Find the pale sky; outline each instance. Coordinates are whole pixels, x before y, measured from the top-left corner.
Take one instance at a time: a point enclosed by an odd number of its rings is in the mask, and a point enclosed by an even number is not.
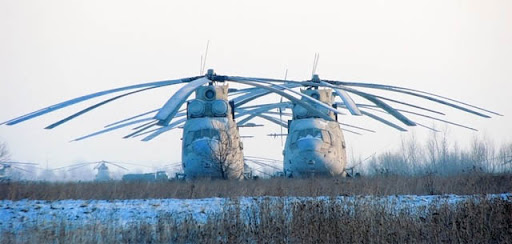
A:
[[[512,141],[512,14],[512,2],[507,0],[476,1],[454,0],[428,1],[188,1],[56,1],[0,0],[0,94],[1,100],[0,121],[4,121],[71,98],[102,90],[144,82],[198,76],[200,60],[209,39],[210,43],[206,67],[215,69],[218,74],[281,78],[288,68],[288,79],[304,80],[310,78],[315,53],[321,54],[317,71],[321,78],[337,80],[371,82],[409,87],[444,95],[498,112],[506,116],[485,119],[413,99],[407,100],[447,112],[447,118],[480,129],[476,132],[449,126],[450,139],[465,147],[473,136],[486,137],[499,144]],[[98,99],[37,118],[15,126],[0,126],[0,139],[8,144],[13,160],[37,163],[57,167],[81,161],[105,160],[153,165],[161,165],[181,161],[181,130],[175,130],[147,143],[134,139],[121,139],[128,131],[119,131],[79,142],[69,143],[72,139],[100,129],[108,123],[162,106],[178,87],[139,94],[103,107],[53,130],[43,130],[45,126],[103,99]],[[401,138],[408,135],[364,118],[343,115],[342,121],[377,130],[375,134],[370,133],[360,136],[345,133],[350,158],[397,149]],[[241,135],[256,135],[254,139],[244,139],[245,155],[282,159],[281,141],[264,135],[279,132],[279,127],[268,124],[265,128],[255,130],[240,128]],[[413,131],[423,142],[430,131],[418,128]],[[418,119],[421,123],[432,125],[433,121]]]

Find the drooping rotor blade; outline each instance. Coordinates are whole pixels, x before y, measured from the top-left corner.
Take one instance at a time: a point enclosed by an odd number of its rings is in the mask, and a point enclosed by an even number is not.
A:
[[[407,131],[407,130],[391,122],[373,114],[366,111],[360,110],[362,113],[362,114],[367,116],[378,121],[396,129],[400,131]]]
[[[437,133],[437,132],[441,132],[440,131],[436,129],[419,123],[417,123],[418,125],[425,128],[433,131]]]
[[[294,114],[290,113],[283,113],[270,111],[266,111],[261,113],[272,115],[280,115],[281,118],[283,116],[290,117]]]
[[[2,123],[0,125],[6,124],[9,125],[14,125],[22,122],[57,110],[80,102],[97,97],[126,90],[136,89],[140,88],[149,87],[162,87],[182,83],[190,82],[197,79],[202,76],[186,78],[181,79],[152,82],[122,87],[108,90],[98,92],[76,98],[59,103],[30,113],[16,118]]]
[[[94,163],[84,163],[84,164],[70,168],[66,171],[71,171],[87,166],[92,164],[96,164]],[[56,170],[61,168],[55,168],[57,169],[53,169]]]
[[[123,137],[123,139],[126,139],[134,136],[152,127],[157,125],[158,121],[151,121],[151,122],[144,124],[144,126],[140,127],[142,126],[137,127],[138,130]]]
[[[141,89],[127,93],[108,99],[99,103],[95,104],[80,111],[57,122],[54,123],[44,128],[47,129],[52,129],[73,119],[88,112],[92,110],[108,103],[114,101],[123,97],[137,93],[148,90],[157,88],[160,86],[153,86],[155,87],[150,87]]]
[[[159,125],[167,126],[169,123],[177,113],[179,109],[190,95],[199,87],[207,83],[212,81],[207,78],[203,77],[195,80],[189,83],[178,90],[165,104],[159,111],[154,118],[160,121]]]
[[[33,166],[38,165],[40,164],[34,163],[21,162],[13,161],[0,161],[1,164],[14,164],[27,165],[31,165]]]
[[[272,108],[279,108],[286,109],[293,108],[293,104],[290,102],[282,102],[278,103],[273,103],[263,104],[240,107],[237,107],[237,109],[244,109],[259,108],[265,106],[270,105],[274,106]],[[276,105],[280,105],[278,106],[276,107]]]
[[[256,115],[253,114],[258,114],[264,112],[266,112],[272,109],[278,108],[284,105],[279,103],[276,103],[272,104],[267,104],[259,106],[253,106],[258,108],[254,109],[251,109],[253,110],[242,108],[238,108],[237,111],[237,117],[239,117],[243,116],[247,114],[251,114],[251,116],[240,121],[236,124],[242,125],[246,123],[248,121],[256,116]]]
[[[461,124],[438,118],[422,114],[410,111],[398,109],[400,111],[404,113],[406,113],[419,116],[446,123],[452,125],[464,128],[475,131],[479,131],[477,129]],[[380,112],[384,112],[380,110],[379,110],[374,107],[373,107],[366,105],[362,105],[368,109]]]
[[[349,127],[358,129],[369,132],[376,133],[376,131],[368,129],[361,127],[348,124],[344,123],[339,123],[340,125]]]
[[[59,170],[68,168],[68,169],[72,167],[76,167],[84,165],[88,165],[91,163],[76,163],[78,164],[74,164],[61,167],[55,168],[52,170]]]
[[[295,91],[288,87],[284,85],[273,84],[273,83],[262,80],[248,80],[240,79],[238,80],[231,80],[231,81],[240,83],[245,84],[250,84],[248,83],[257,84],[254,82],[266,83],[264,84],[269,84],[273,87],[265,86],[261,86],[261,88],[264,88],[279,94],[284,93],[278,89],[284,90],[288,91],[302,97],[311,102],[314,104],[318,105],[335,113],[343,115],[341,112],[316,99],[311,97],[311,96]],[[317,111],[314,112],[320,115],[321,113]],[[331,118],[328,116],[321,116],[323,117],[327,117]],[[333,119],[328,119],[331,120]]]
[[[152,120],[154,120],[154,118],[146,118],[142,119],[136,120],[121,124],[101,130],[85,136],[80,137],[76,139],[72,140],[72,142],[74,141],[78,141],[95,136],[108,132],[118,129],[133,125],[134,124],[146,122]]]
[[[235,103],[235,107],[239,107],[251,101],[263,96],[267,95],[271,93],[272,92],[266,89],[256,87],[254,91],[250,93],[234,98],[233,100]],[[288,88],[293,88],[301,86],[302,85],[298,84],[290,83],[291,84],[287,84],[281,85]],[[272,87],[281,90],[284,88],[274,85],[270,86]]]
[[[348,86],[356,86],[368,88],[372,88],[390,91],[405,94],[422,98],[448,106],[482,117],[486,118],[490,118],[490,116],[481,113],[474,110],[463,107],[456,104],[439,99],[434,97],[434,96],[438,97],[458,103],[490,113],[502,116],[501,114],[491,111],[472,105],[459,101],[445,97],[434,94],[412,89],[400,87],[366,83],[360,84],[362,83],[347,82],[333,81],[329,81],[325,80],[326,82],[331,83]],[[423,95],[428,94],[430,95]]]
[[[415,123],[393,108],[381,100],[375,97],[375,95],[360,91],[352,88],[340,87],[336,87],[336,86],[324,83],[312,82],[300,82],[301,85],[320,86],[329,87],[333,89],[337,88],[344,89],[349,92],[353,93],[362,97],[370,101],[385,110],[403,123],[409,126],[415,126]],[[322,106],[327,108],[331,111],[336,111],[336,113],[341,114],[337,110],[331,107],[327,106],[323,103],[307,95],[298,93],[290,89],[286,89],[309,100],[317,104],[321,104]],[[239,79],[235,81],[230,77],[228,77],[229,80],[237,82],[247,82],[248,79],[239,78]],[[272,83],[270,82],[265,82],[256,80],[254,81],[266,83]],[[287,81],[294,84],[298,82],[292,81]],[[274,86],[280,86],[279,84]]]
[[[362,114],[357,107],[355,103],[350,96],[345,90],[339,89],[334,88],[335,93],[340,97],[352,115],[361,116]],[[329,84],[321,80],[320,84]]]
[[[347,82],[341,81],[327,81],[330,82],[335,82],[338,84],[349,86],[353,86],[385,90],[396,92],[403,93],[415,96],[420,95],[419,93],[427,95],[431,98],[434,97],[444,99],[470,107],[486,112],[500,116],[504,116],[502,114],[492,111],[473,105],[457,100],[443,96],[428,92],[409,88],[396,86],[386,85],[371,83]],[[431,100],[427,96],[421,97],[426,99]],[[452,105],[444,104],[446,105],[450,106]],[[445,104],[443,102],[440,103]],[[482,115],[476,114],[480,116]],[[465,111],[468,112],[470,111]]]
[[[316,115],[325,119],[325,120],[332,121],[333,119],[329,116],[326,114],[322,113],[319,111],[314,107],[308,103],[294,97],[278,89],[272,87],[259,84],[254,82],[238,80],[239,81],[232,81],[235,82],[250,85],[267,89],[284,97],[288,99],[293,102],[302,106],[307,110],[308,110]],[[308,97],[306,98],[311,100],[314,103],[326,108],[332,111],[333,109],[336,113],[340,113],[340,112],[313,98],[304,94],[298,94],[302,96],[303,97]],[[298,93],[290,89],[286,88],[286,89],[295,93]]]
[[[159,109],[156,109],[143,113],[133,116],[129,118],[124,119],[104,126],[105,128],[113,126],[130,120],[144,116],[159,111]]]
[[[171,130],[175,128],[177,128],[178,125],[186,121],[186,118],[182,119],[181,119],[169,124],[169,125],[160,128],[150,135],[141,140],[144,141],[149,141],[153,139],[159,135],[163,133]]]
[[[352,133],[358,135],[364,135],[360,133],[349,129],[343,128],[341,129],[345,132],[347,132]]]
[[[111,162],[102,161],[102,162],[113,165],[125,170],[129,171],[130,170],[118,164]]]
[[[416,124],[398,111],[383,101],[371,94],[363,92],[358,91],[354,89],[351,89],[350,93],[351,92],[360,96],[368,100],[384,110],[394,117],[399,120],[406,125],[411,126],[415,126]]]
[[[14,166],[12,166],[12,168],[26,172],[30,173],[34,173],[34,172],[24,169],[20,167]]]
[[[287,123],[286,123],[281,120],[277,118],[272,117],[272,116],[265,115],[262,113],[258,113],[260,114],[255,114],[255,116],[260,117],[266,120],[278,125],[282,127],[288,128],[288,127]]]
[[[145,127],[150,124],[156,124],[154,123],[158,121],[150,121],[141,125],[135,126],[137,127],[132,128],[132,130],[137,130],[143,127]]]

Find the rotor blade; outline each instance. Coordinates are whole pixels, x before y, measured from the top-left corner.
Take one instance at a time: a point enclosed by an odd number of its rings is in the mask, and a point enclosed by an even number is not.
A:
[[[381,108],[406,125],[411,126],[415,126],[416,124],[412,121],[410,120],[398,111],[383,101],[371,94],[359,91],[354,89],[350,89],[350,93],[351,92],[360,96],[368,100]]]
[[[396,129],[400,131],[407,131],[407,130],[395,124],[380,117],[366,111],[361,110],[362,114],[367,116],[378,121]]]
[[[259,85],[261,86],[258,86],[269,90],[284,96],[281,94],[287,94],[281,91],[282,90],[284,90],[288,91],[304,98],[313,103],[331,111],[338,114],[344,115],[344,114],[330,106],[310,96],[295,91],[288,87],[283,85],[273,84],[273,83],[262,80],[246,80],[241,79],[237,80],[232,80],[230,81],[237,82],[244,84],[254,84],[252,85],[258,84],[253,82],[258,82],[268,84],[270,84],[272,87]],[[315,109],[316,110],[314,110],[317,115],[321,115],[321,117],[327,118],[330,118],[326,120],[333,121],[331,120],[333,119],[326,115],[321,113]],[[281,90],[277,89],[272,86],[282,89]]]
[[[33,163],[20,162],[12,161],[0,161],[0,163],[5,164],[13,164],[28,165],[37,165],[39,164]]]
[[[258,98],[269,94],[273,92],[266,90],[268,89],[260,88],[255,88],[254,92],[249,93],[235,98],[233,100],[235,103],[235,107],[237,107],[242,106],[242,105]],[[301,86],[300,84],[295,84],[291,83],[289,84],[285,84],[283,85],[284,87],[293,88]],[[282,87],[278,87],[277,85],[272,85],[271,87],[281,90],[283,89]]]
[[[440,132],[440,131],[435,129],[435,128],[430,127],[419,123],[417,123],[418,125],[427,129],[431,130],[435,132]]]
[[[20,170],[26,172],[30,173],[34,173],[34,172],[24,169],[20,167],[14,166],[12,166],[12,168]]]
[[[145,126],[138,130],[123,137],[125,139],[132,137],[133,137],[138,134],[156,125],[157,125],[158,121],[153,121],[155,122],[152,122],[145,124]]]
[[[50,106],[30,113],[16,118],[2,123],[0,125],[5,124],[10,125],[14,125],[22,122],[42,115],[83,101],[97,97],[112,93],[128,90],[146,87],[154,87],[152,86],[160,87],[182,83],[189,82],[195,80],[202,76],[173,80],[169,80],[153,82],[134,85],[127,86],[108,90],[98,92],[76,98],[69,100],[56,104]]]
[[[288,128],[288,127],[287,123],[285,123],[281,120],[277,118],[275,118],[271,116],[266,115],[259,113],[261,114],[256,114],[256,116],[260,117],[273,123],[281,126],[282,127]]]
[[[145,119],[141,119],[129,122],[112,127],[107,128],[96,132],[85,136],[80,137],[71,141],[71,142],[76,141],[78,141],[95,136],[111,131],[129,126],[135,124],[144,122],[149,121],[155,119],[153,118],[143,118]]]
[[[306,109],[323,118],[329,121],[334,121],[331,117],[326,114],[320,112],[315,108],[311,105],[286,93],[285,92],[275,88],[269,86],[265,86],[260,84],[248,81],[243,81],[240,80],[232,82],[236,82],[263,88],[278,94],[288,99],[293,102],[302,106]],[[319,101],[314,99],[309,96],[302,94],[300,95],[304,95],[301,97],[307,97],[315,101],[315,103],[320,104],[326,107],[330,110],[332,109],[339,113],[341,113]]]
[[[159,135],[175,128],[180,124],[185,121],[186,121],[186,118],[182,119],[181,119],[169,124],[169,125],[163,127],[158,129],[157,131],[148,136],[141,140],[144,141],[149,141],[153,139]]]
[[[344,131],[358,135],[364,135],[358,132],[354,131],[344,128],[341,129]]]
[[[475,131],[479,131],[477,129],[461,124],[438,118],[422,114],[410,111],[398,109],[398,110],[402,112],[419,116],[431,119],[442,122],[452,125],[464,128]],[[377,109],[371,107],[367,107],[367,109],[369,109],[380,112],[384,112]]]
[[[360,127],[344,123],[339,122],[341,123],[338,124],[345,126],[358,129],[363,130],[369,132],[376,133],[376,131]]]
[[[207,83],[212,81],[204,77],[199,79],[198,79],[191,82],[179,89],[165,104],[159,111],[154,118],[160,121],[158,125],[168,125],[169,123],[177,113],[179,109],[190,95],[199,87]]]
[[[340,81],[330,81],[335,82],[348,86],[354,86],[370,88],[375,89],[387,90],[395,92],[403,93],[415,96],[420,96],[426,99],[431,100],[429,96],[431,96],[439,98],[444,99],[457,103],[470,107],[486,112],[500,116],[504,116],[502,114],[492,111],[473,105],[457,100],[443,96],[428,92],[409,88],[396,86],[376,84],[372,83],[347,82]],[[418,93],[429,95],[427,96],[422,96]],[[450,106],[452,105],[444,104]],[[480,116],[482,115],[476,114]],[[484,115],[484,117],[486,116],[488,115]],[[468,112],[470,111],[465,111]]]
[[[240,108],[236,111],[238,111],[237,117],[239,117],[243,116],[247,114],[251,114],[251,116],[240,121],[236,124],[242,125],[244,124],[251,119],[255,117],[253,115],[258,113],[265,112],[270,110],[281,106],[281,104],[277,103],[273,103],[275,104],[268,104],[262,105],[255,109],[250,110],[248,109]]]
[[[147,115],[158,111],[160,109],[156,109],[154,110],[153,110],[143,113],[133,116],[129,118],[128,118],[118,121],[115,122],[104,126],[105,128],[125,122],[133,119]]]
[[[283,108],[281,109],[293,108],[293,104],[290,102],[282,102],[278,103],[274,103],[262,104],[247,106],[241,107],[237,107],[237,109],[244,109],[259,108],[263,106],[272,105],[275,107],[272,108]],[[276,105],[280,105],[279,106],[275,106]]]
[[[46,127],[44,128],[47,129],[52,129],[73,119],[88,112],[92,110],[108,103],[114,101],[123,97],[137,93],[148,90],[158,88],[158,86],[154,86],[156,87],[152,87],[141,89],[127,93],[111,98],[91,106],[84,109],[72,115],[65,118]]]
[[[458,103],[490,113],[502,116],[501,114],[478,107],[452,99],[434,94],[412,89],[394,86],[388,86],[376,84],[364,83],[345,82],[333,81],[326,81],[326,82],[339,84],[347,86],[356,86],[370,88],[385,90],[405,94],[422,98],[448,106],[470,113],[486,118],[490,118],[490,116],[481,113],[474,110],[463,107],[456,104],[452,103],[433,97],[434,96],[449,100]],[[424,94],[430,94],[428,95],[422,95]]]
[[[52,170],[59,170],[67,168],[75,167],[83,165],[87,165],[91,163],[76,163],[78,164],[74,164],[61,167],[55,168]]]
[[[104,162],[108,164],[114,165],[125,170],[129,171],[130,170],[122,166],[112,162]]]
[[[362,114],[357,107],[355,103],[347,92],[343,90],[334,88],[335,93],[340,97],[352,115],[354,115],[361,116]],[[327,82],[322,81],[319,83],[324,84]]]
[[[70,171],[78,169],[92,164],[96,164],[94,163],[86,163],[86,164],[74,167],[67,170],[68,171]],[[56,169],[55,169],[53,170],[58,170]]]
[[[143,124],[135,127],[131,129],[133,130],[137,130],[143,127],[145,127],[150,124],[156,124],[154,123],[159,121],[150,121],[148,122]]]

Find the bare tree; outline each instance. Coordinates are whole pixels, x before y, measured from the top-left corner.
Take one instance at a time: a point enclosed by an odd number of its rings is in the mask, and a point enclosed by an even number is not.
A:
[[[243,172],[243,163],[239,157],[241,152],[235,149],[240,145],[234,142],[239,142],[239,138],[232,138],[225,130],[221,130],[218,137],[214,140],[210,140],[209,143],[210,153],[204,157],[211,163],[211,167],[218,171],[221,179],[236,179],[242,176],[238,174]],[[241,162],[241,166],[239,165]]]
[[[0,161],[6,161],[10,159],[10,154],[6,143],[4,142],[0,142]]]

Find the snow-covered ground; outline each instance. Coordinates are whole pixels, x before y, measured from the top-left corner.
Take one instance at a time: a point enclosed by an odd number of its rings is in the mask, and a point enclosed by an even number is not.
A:
[[[191,218],[198,223],[205,223],[209,217],[219,215],[233,207],[239,207],[242,219],[258,216],[259,207],[264,201],[269,206],[280,203],[284,211],[297,203],[308,201],[321,201],[334,200],[349,210],[354,204],[368,203],[382,205],[388,212],[395,213],[405,211],[410,214],[419,215],[427,212],[428,208],[445,204],[454,205],[459,202],[478,197],[476,196],[444,195],[425,196],[405,195],[381,197],[365,196],[313,197],[250,197],[228,198],[182,199],[151,199],[129,200],[60,200],[56,201],[26,200],[15,201],[5,200],[0,201],[0,234],[4,232],[17,233],[34,228],[55,228],[55,225],[64,224],[66,229],[77,228],[89,224],[110,222],[119,226],[125,226],[140,223],[156,223],[161,216],[170,216],[178,222]],[[488,199],[501,199],[512,202],[512,193],[485,195]]]

